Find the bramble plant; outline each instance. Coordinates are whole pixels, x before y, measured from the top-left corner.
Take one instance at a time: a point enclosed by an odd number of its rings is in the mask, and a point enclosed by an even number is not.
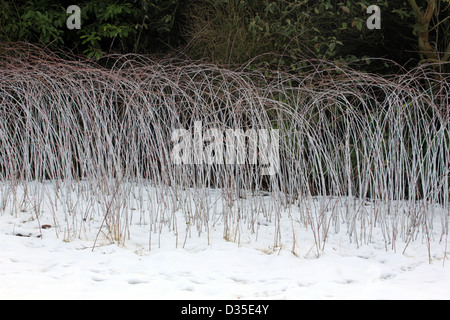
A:
[[[450,0],[279,0],[132,0],[78,1],[76,10],[68,12],[66,1],[0,1],[0,199],[0,213],[16,214],[28,208],[38,221],[45,203],[53,213],[55,229],[68,241],[90,228],[92,220],[102,220],[96,237],[123,244],[130,236],[133,216],[149,224],[149,250],[152,236],[167,228],[173,232],[178,247],[178,217],[183,217],[186,233],[183,246],[194,229],[200,234],[222,225],[226,240],[240,242],[243,229],[257,235],[262,224],[273,225],[273,248],[279,247],[287,230],[281,230],[280,219],[289,219],[294,246],[296,234],[306,231],[313,234],[317,256],[324,249],[329,233],[344,228],[351,242],[371,243],[373,232],[382,232],[386,249],[421,239],[429,247],[434,235],[447,242],[450,219],[450,110],[449,106]],[[65,222],[57,222],[57,210],[65,212]],[[442,229],[433,231],[437,219]]]
[[[317,255],[324,249],[329,233],[345,228],[350,241],[358,244],[371,242],[375,228],[383,233],[386,249],[421,239],[429,245],[437,231],[442,240],[448,237],[450,217],[449,185],[450,181],[450,141],[449,76],[427,65],[389,77],[345,69],[326,61],[304,60],[310,67],[300,73],[292,74],[274,70],[265,73],[248,68],[233,69],[183,60],[155,59],[140,55],[121,55],[105,56],[114,67],[107,69],[94,62],[76,57],[63,59],[37,47],[16,44],[0,46],[0,210],[14,214],[25,206],[40,216],[42,203],[49,204],[54,213],[60,207],[66,214],[66,222],[54,222],[61,234],[75,236],[88,227],[92,217],[103,221],[98,234],[122,244],[130,237],[131,218],[147,220],[150,237],[167,227],[178,236],[176,212],[184,212],[187,231],[209,232],[212,221],[222,221],[224,238],[238,242],[244,228],[254,235],[264,221],[274,221],[274,248],[280,245],[281,237],[288,236],[277,221],[291,218],[293,236],[305,230],[313,233]],[[245,161],[229,166],[225,160],[179,165],[172,162],[173,131],[182,128],[191,134],[199,131],[199,122],[206,132],[210,129],[275,130],[279,133],[279,171],[273,176],[260,176],[265,161],[254,162],[247,152]],[[434,220],[441,221],[442,230],[433,230]],[[205,147],[214,146],[208,138]],[[217,157],[227,155],[218,149]]]

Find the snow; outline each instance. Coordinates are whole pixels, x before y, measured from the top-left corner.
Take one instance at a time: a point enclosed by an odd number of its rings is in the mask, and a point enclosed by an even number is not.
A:
[[[178,242],[172,230],[164,230],[152,235],[152,247],[149,251],[149,226],[135,218],[130,227],[130,237],[124,244],[112,243],[100,234],[96,242],[101,219],[93,219],[84,235],[67,237],[64,231],[68,218],[61,208],[58,212],[50,212],[49,208],[43,208],[38,220],[31,207],[25,210],[14,210],[9,207],[0,216],[0,299],[251,299],[450,299],[450,263],[446,261],[446,241],[433,241],[430,245],[431,259],[429,259],[427,244],[420,240],[409,243],[404,253],[405,243],[397,242],[395,250],[385,247],[381,232],[374,231],[372,243],[351,243],[344,228],[338,232],[330,234],[323,251],[317,257],[312,233],[306,229],[299,229],[296,235],[295,255],[292,251],[293,237],[288,233],[292,228],[291,220],[286,213],[280,218],[281,245],[273,250],[274,222],[261,225],[257,238],[243,229],[237,243],[223,239],[223,226],[219,223],[210,226],[210,232],[199,234],[190,229],[184,244],[184,229],[179,226]],[[180,210],[177,214],[178,226],[182,225],[184,215]],[[45,224],[53,225],[48,229],[39,228]]]

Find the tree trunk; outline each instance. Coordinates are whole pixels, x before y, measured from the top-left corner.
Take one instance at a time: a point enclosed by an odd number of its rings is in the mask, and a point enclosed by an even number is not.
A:
[[[429,29],[430,23],[437,6],[436,0],[431,0],[428,2],[428,6],[425,13],[422,13],[415,0],[409,0],[409,4],[410,3],[416,16],[416,20],[419,28],[418,33],[418,46],[421,54],[425,59],[439,61],[439,57],[436,51],[436,49],[431,46],[429,39]]]

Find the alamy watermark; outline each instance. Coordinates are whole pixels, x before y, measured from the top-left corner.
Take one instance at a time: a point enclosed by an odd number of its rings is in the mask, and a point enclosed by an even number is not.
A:
[[[76,29],[81,29],[81,10],[79,6],[75,5],[70,5],[66,10],[68,14],[72,14],[68,18],[66,22],[67,28],[71,30]],[[371,30],[377,29],[381,29],[381,10],[379,6],[375,5],[372,5],[367,8],[367,14],[372,14],[367,20],[366,24],[368,29]]]
[[[204,130],[201,121],[194,122],[194,131],[192,134],[189,130],[181,129],[177,129],[172,132],[172,137],[173,147],[171,153],[171,159],[173,164],[182,165],[242,165],[246,164],[255,165],[260,165],[260,175],[274,175],[278,173],[280,164],[279,147],[279,130],[275,129],[248,129],[245,131],[241,129],[229,129],[223,130],[216,128],[212,128]]]
[[[372,5],[367,8],[367,14],[371,14],[371,15],[368,19],[366,24],[368,29],[371,30],[377,29],[377,30],[381,29],[381,10],[379,6],[375,5]]]
[[[77,29],[81,29],[81,8],[76,5],[72,5],[67,8],[66,13],[71,14],[68,18],[66,22],[66,25],[69,30]]]

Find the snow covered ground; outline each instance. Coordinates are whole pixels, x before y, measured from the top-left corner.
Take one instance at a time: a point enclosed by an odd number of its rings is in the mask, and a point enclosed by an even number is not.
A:
[[[210,226],[209,245],[206,233],[199,235],[191,230],[183,247],[185,234],[180,226],[178,246],[172,231],[166,230],[152,237],[152,248],[149,252],[149,227],[135,220],[130,227],[130,238],[122,245],[108,242],[101,235],[93,247],[101,219],[91,222],[90,236],[72,237],[69,242],[64,232],[65,215],[61,213],[43,213],[37,220],[32,209],[12,213],[7,210],[0,217],[0,299],[7,299],[358,299],[450,299],[450,261],[444,262],[446,244],[435,240],[430,244],[431,264],[429,260],[427,245],[420,240],[411,243],[403,254],[404,243],[399,242],[394,250],[386,250],[381,233],[374,232],[372,243],[357,245],[350,242],[345,230],[331,234],[322,254],[317,258],[312,233],[306,229],[297,231],[295,256],[292,252],[291,220],[283,215],[279,223],[282,234],[280,247],[272,251],[273,235],[273,225],[261,226],[257,238],[243,231],[238,244],[223,239],[223,229],[219,223]],[[183,215],[179,211],[178,224],[182,225]],[[47,229],[42,229],[42,225],[52,225]]]

